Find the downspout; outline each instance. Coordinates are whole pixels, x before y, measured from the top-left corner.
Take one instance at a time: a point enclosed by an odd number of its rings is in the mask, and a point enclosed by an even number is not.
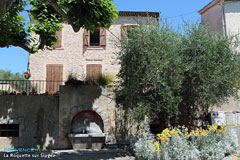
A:
[[[227,37],[227,33],[226,24],[225,9],[224,4],[224,0],[223,0],[221,4],[222,6],[222,12],[223,16],[222,14],[223,18],[223,32],[226,37]]]

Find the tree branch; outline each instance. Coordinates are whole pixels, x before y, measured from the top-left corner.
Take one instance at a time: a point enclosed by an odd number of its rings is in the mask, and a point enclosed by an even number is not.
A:
[[[74,32],[78,32],[80,29],[80,27],[76,27],[73,22],[72,18],[65,12],[65,10],[60,7],[56,2],[56,0],[42,0],[43,3],[46,3],[52,6],[55,10],[57,12],[63,17],[64,17],[64,18],[72,27],[74,31]]]
[[[0,0],[0,21],[1,21],[4,15],[13,4],[13,0]]]
[[[12,46],[20,47],[28,52],[32,54],[35,53],[29,45],[22,43],[16,43],[14,42],[10,44],[6,42],[1,42],[0,40],[0,48]]]

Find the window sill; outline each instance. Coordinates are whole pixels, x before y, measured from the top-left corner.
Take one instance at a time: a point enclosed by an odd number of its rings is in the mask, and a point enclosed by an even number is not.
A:
[[[87,46],[87,48],[86,46],[87,50],[104,50],[105,48],[106,47],[98,46]]]
[[[0,137],[0,139],[11,139],[18,138],[20,137]]]
[[[51,48],[54,50],[65,50],[62,48]]]

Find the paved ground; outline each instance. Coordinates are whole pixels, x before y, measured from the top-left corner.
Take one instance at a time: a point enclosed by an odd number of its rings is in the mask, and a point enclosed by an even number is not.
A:
[[[32,153],[26,153],[6,152],[1,152],[0,155],[0,160],[5,160],[3,159],[10,160],[58,160],[134,160],[136,159],[127,152],[123,150],[117,149],[113,150],[88,150],[76,151],[70,150],[54,151],[50,152]]]
[[[105,150],[84,150],[80,151],[68,150],[56,150],[51,152],[47,152],[33,153],[32,154],[26,153],[6,152],[0,152],[0,160],[50,160],[134,160],[136,159],[127,152],[123,150],[117,149],[107,149]],[[231,155],[227,157],[226,157],[222,160],[240,160],[240,151],[239,154],[235,155]]]

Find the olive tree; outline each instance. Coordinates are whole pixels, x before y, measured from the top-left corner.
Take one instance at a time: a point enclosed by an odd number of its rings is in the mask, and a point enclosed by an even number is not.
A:
[[[166,21],[160,20],[160,24],[151,21],[146,24],[141,24],[135,28],[128,29],[121,44],[121,50],[117,53],[119,57],[121,68],[119,74],[120,84],[116,92],[118,102],[121,103],[125,110],[139,120],[147,116],[153,120],[165,121],[165,127],[169,127],[170,124],[177,125],[192,125],[194,120],[200,118],[199,111],[208,111],[209,107],[226,101],[231,96],[237,97],[238,85],[240,77],[239,71],[240,63],[239,55],[234,49],[233,39],[209,32],[205,26],[195,24],[191,25],[185,25],[183,33],[175,30]]]

